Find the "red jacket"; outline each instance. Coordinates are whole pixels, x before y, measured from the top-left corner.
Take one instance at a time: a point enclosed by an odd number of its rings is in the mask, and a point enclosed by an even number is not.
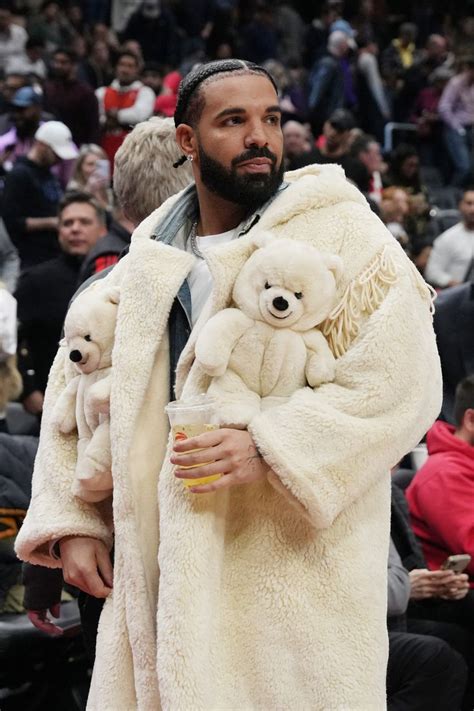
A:
[[[429,458],[416,474],[406,493],[411,517],[412,527],[422,544],[425,557],[430,569],[438,569],[448,555],[468,553],[473,557],[467,571],[470,577],[472,587],[474,583],[474,447],[453,434],[456,428],[438,420],[428,433],[427,440]]]

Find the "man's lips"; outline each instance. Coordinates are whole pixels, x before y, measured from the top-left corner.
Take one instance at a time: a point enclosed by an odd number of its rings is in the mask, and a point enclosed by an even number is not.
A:
[[[250,160],[239,163],[237,167],[242,167],[246,168],[250,172],[259,173],[270,172],[272,168],[273,163],[270,159],[266,158],[255,158]]]

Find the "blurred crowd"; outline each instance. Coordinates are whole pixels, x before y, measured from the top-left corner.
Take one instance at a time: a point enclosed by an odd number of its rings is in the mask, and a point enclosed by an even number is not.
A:
[[[338,163],[356,185],[431,286],[442,294],[435,322],[445,378],[444,419],[454,423],[446,434],[466,442],[468,460],[474,443],[474,418],[473,382],[464,383],[464,409],[455,416],[455,387],[474,371],[474,341],[471,336],[474,305],[474,1],[330,0],[314,3],[254,0],[90,0],[74,1],[0,0],[0,431],[8,432],[7,402],[15,400],[32,419],[31,432],[36,433],[41,416],[48,373],[57,348],[68,303],[78,287],[91,276],[114,265],[128,245],[134,228],[168,197],[191,182],[190,166],[175,171],[171,165],[181,157],[174,142],[173,118],[180,81],[192,67],[209,60],[239,57],[263,64],[276,80],[279,90],[287,170],[297,170],[314,163]],[[401,529],[417,555],[410,557],[406,545],[400,546],[392,568],[410,571],[407,600],[401,611],[412,620],[411,631],[424,633],[421,618],[459,627],[453,643],[469,666],[470,704],[474,694],[472,644],[474,637],[473,594],[464,574],[461,585],[447,588],[420,574],[428,568],[403,510]],[[444,617],[447,603],[466,599],[462,607],[465,623]],[[474,549],[471,505],[470,542]],[[439,597],[437,611],[428,600]],[[474,585],[474,569],[471,564],[469,581]]]

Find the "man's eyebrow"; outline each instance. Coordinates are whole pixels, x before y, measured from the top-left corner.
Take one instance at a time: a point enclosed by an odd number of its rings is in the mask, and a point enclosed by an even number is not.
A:
[[[241,115],[246,113],[246,109],[239,107],[231,107],[223,110],[216,116],[216,120],[230,115]],[[274,105],[266,108],[265,113],[277,113],[281,114],[282,111],[279,105]]]

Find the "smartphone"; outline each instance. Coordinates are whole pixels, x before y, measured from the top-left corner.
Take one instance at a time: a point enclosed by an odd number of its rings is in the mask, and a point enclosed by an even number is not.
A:
[[[442,570],[450,570],[456,573],[462,573],[466,569],[469,564],[471,560],[471,556],[467,554],[450,555],[444,562],[441,567]]]
[[[98,159],[95,165],[94,172],[97,177],[99,177],[108,183],[110,180],[110,162],[106,159]]]

